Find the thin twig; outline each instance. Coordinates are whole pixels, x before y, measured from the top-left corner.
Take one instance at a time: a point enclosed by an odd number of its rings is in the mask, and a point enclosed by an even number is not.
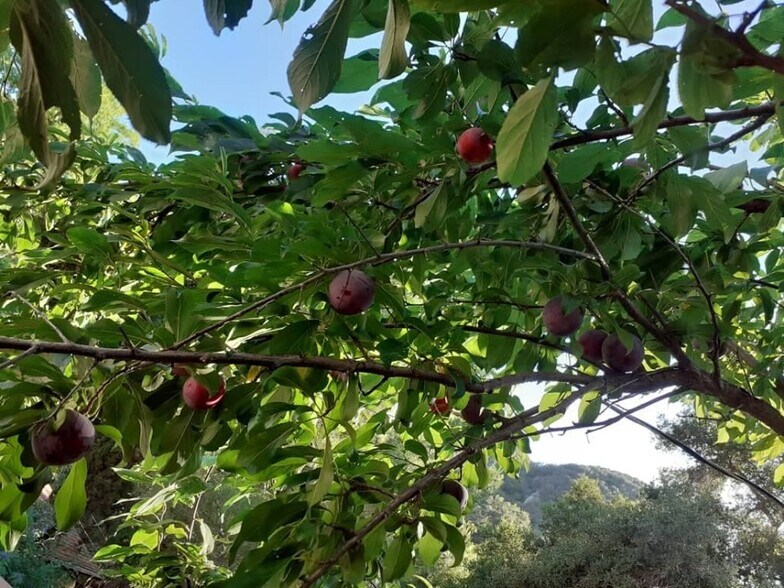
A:
[[[56,415],[58,411],[62,409],[68,401],[84,383],[90,375],[98,363],[98,359],[93,359],[92,363],[85,373],[66,395],[63,397],[55,408],[51,413],[48,418],[52,418]]]
[[[23,351],[14,357],[0,363],[0,371],[14,365],[20,361],[25,357],[36,354],[40,353],[39,348],[35,345]]]
[[[30,308],[34,314],[46,323],[58,336],[64,343],[70,343],[70,341],[60,329],[54,324],[51,321],[41,310],[36,307],[20,294],[14,291],[11,291],[7,294],[15,298]]]
[[[697,153],[713,151],[723,149],[739,139],[759,128],[773,115],[771,114],[766,114],[758,117],[753,121],[728,137],[720,141],[708,145],[702,148],[682,155],[670,161],[645,178],[628,196],[628,201],[633,202],[642,192],[645,188],[656,180],[661,175],[668,170],[678,166]]]
[[[751,489],[776,503],[780,507],[784,508],[784,502],[768,490],[764,488],[737,472],[731,471],[705,457],[683,442],[668,433],[649,423],[615,406],[609,406],[609,408],[634,423],[645,428],[656,435],[682,450],[690,456],[725,476],[747,485]]]

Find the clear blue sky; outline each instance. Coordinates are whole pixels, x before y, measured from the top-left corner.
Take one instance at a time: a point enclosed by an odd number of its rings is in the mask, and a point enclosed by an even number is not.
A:
[[[286,68],[301,36],[309,25],[313,24],[328,5],[329,1],[319,0],[306,12],[298,13],[281,28],[276,21],[265,25],[270,13],[269,2],[257,0],[249,14],[233,31],[225,29],[219,37],[215,36],[206,21],[200,2],[189,0],[162,0],[152,4],[150,20],[159,36],[163,35],[169,44],[164,64],[188,93],[195,96],[200,103],[217,107],[230,116],[252,115],[259,123],[266,122],[269,114],[289,110],[287,105],[278,97],[270,95],[274,90],[286,96],[290,94],[286,74]],[[362,96],[332,94],[326,102],[338,108],[354,110],[362,104]],[[380,41],[373,37],[361,40],[351,40],[347,54],[352,55],[368,47],[378,47]],[[159,161],[169,150],[164,147],[156,148],[146,141],[142,149],[152,160]]]
[[[269,15],[269,3],[257,0],[248,17],[233,31],[225,30],[219,38],[214,35],[205,20],[200,3],[189,0],[163,0],[152,5],[150,20],[159,34],[165,36],[168,42],[168,54],[163,62],[187,92],[196,96],[201,103],[216,106],[231,116],[252,115],[260,124],[267,120],[268,114],[288,110],[284,102],[269,93],[276,91],[289,95],[286,73],[287,65],[301,36],[308,26],[315,22],[328,4],[328,0],[318,0],[307,13],[299,13],[282,28],[276,23],[264,24]],[[542,439],[533,446],[535,460],[553,463],[578,463],[599,465],[623,471],[646,480],[652,480],[661,466],[682,464],[686,461],[681,455],[657,452],[651,434],[630,423],[620,423],[589,436],[579,433]],[[333,95],[326,101],[335,107],[351,111],[362,105],[363,95]],[[155,148],[146,141],[141,148],[152,161],[160,161],[167,155],[168,147]],[[369,46],[379,46],[378,38],[351,42],[347,54],[352,55]],[[528,405],[537,402],[541,390],[525,389],[520,392]],[[722,157],[722,163],[731,164],[748,155],[748,150]],[[730,6],[734,14],[740,14],[754,5],[750,0]],[[641,415],[653,423],[662,408],[645,410]],[[670,30],[662,32],[668,43],[679,35]],[[577,417],[570,412],[561,425]],[[657,15],[661,13],[662,2],[656,1]],[[666,412],[673,415],[674,407],[670,407]],[[678,98],[673,90],[673,102]]]

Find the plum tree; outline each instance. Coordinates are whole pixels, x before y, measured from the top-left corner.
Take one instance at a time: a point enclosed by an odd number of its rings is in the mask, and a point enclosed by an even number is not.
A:
[[[359,314],[367,310],[373,303],[375,292],[375,287],[372,279],[360,270],[353,269],[342,271],[335,276],[329,285],[328,294],[329,302],[333,309],[340,314],[349,315]]]
[[[211,409],[218,405],[224,398],[226,391],[226,384],[224,379],[220,377],[217,391],[213,396],[207,385],[192,375],[184,383],[182,389],[182,397],[185,404],[190,408],[198,411]]]
[[[66,409],[64,418],[58,427],[56,418],[50,419],[34,428],[31,435],[32,450],[35,457],[42,464],[59,466],[74,463],[86,454],[91,448],[95,441],[95,429],[91,421],[83,415],[71,409]]]
[[[481,128],[473,127],[463,132],[458,138],[456,145],[457,152],[464,161],[471,164],[479,164],[487,161],[491,154],[493,149],[494,143],[490,136],[485,133]]]
[[[178,488],[164,507],[198,502],[185,478],[222,479],[242,503],[230,550],[243,558],[224,570],[173,526],[131,512],[128,524],[158,535],[163,557],[132,548],[105,550],[117,570],[150,570],[149,583],[186,584],[185,573],[208,570],[194,585],[274,583],[310,587],[353,583],[396,583],[413,567],[412,555],[435,552],[433,538],[416,533],[425,521],[455,558],[463,553],[461,532],[448,517],[421,508],[420,496],[460,470],[466,484],[488,484],[494,466],[514,475],[525,466],[530,437],[581,405],[579,430],[605,417],[588,393],[664,402],[672,389],[716,416],[720,435],[752,444],[759,460],[784,431],[784,415],[771,371],[780,363],[784,324],[780,238],[782,222],[782,108],[781,1],[759,2],[728,20],[720,7],[732,4],[668,0],[666,12],[648,1],[373,0],[328,1],[293,55],[281,109],[260,123],[188,99],[160,64],[151,31],[141,27],[151,0],[126,1],[128,22],[112,10],[112,0],[0,1],[0,38],[6,70],[0,229],[2,288],[0,351],[0,493],[9,505],[0,521],[0,547],[18,536],[25,500],[27,430],[67,397],[120,445],[124,456],[140,456],[145,479]],[[140,134],[171,147],[171,160],[160,166],[113,139],[78,139],[96,107],[100,70]],[[613,351],[606,337],[606,370],[578,369],[564,354],[578,347],[582,313],[568,299],[583,301],[598,325],[624,325],[646,343],[644,371],[638,346]],[[226,366],[231,394],[215,410],[194,414],[171,375],[173,362]],[[203,2],[212,29],[234,28],[254,1]],[[362,109],[345,112],[327,98],[334,89],[364,92]],[[465,418],[435,418],[427,401],[446,393]],[[271,22],[284,22],[314,2],[277,2]],[[200,410],[220,388],[212,374],[207,395],[193,384],[191,403]],[[382,42],[380,51],[345,54],[357,36]],[[230,539],[216,527],[215,561],[223,561]],[[622,164],[632,154],[646,161],[644,169]],[[718,356],[729,333],[738,348]],[[365,481],[361,496],[348,489],[357,478]],[[520,386],[536,383],[530,397],[520,398]],[[760,158],[746,159],[746,146],[759,147]]]
[[[446,479],[441,482],[440,490],[441,494],[449,495],[455,498],[460,505],[461,511],[466,508],[469,498],[468,490],[458,481],[451,479]]]
[[[580,326],[583,320],[584,314],[582,308],[576,308],[567,313],[564,312],[563,301],[562,296],[557,296],[546,303],[542,311],[542,318],[545,328],[551,333],[558,336],[566,336],[575,332]]]
[[[582,356],[586,359],[595,363],[600,363],[603,361],[602,350],[602,346],[608,335],[604,330],[592,329],[580,335],[578,342],[582,350]]]
[[[635,371],[640,368],[642,364],[644,353],[643,345],[638,337],[632,335],[632,345],[629,349],[617,334],[612,334],[606,337],[602,345],[602,359],[607,366],[616,371],[627,373]]]

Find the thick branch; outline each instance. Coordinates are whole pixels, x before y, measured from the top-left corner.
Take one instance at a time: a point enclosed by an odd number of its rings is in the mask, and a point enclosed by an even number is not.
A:
[[[376,362],[363,360],[337,359],[318,356],[252,354],[239,352],[194,352],[174,350],[153,351],[135,348],[109,348],[78,344],[48,341],[34,341],[0,336],[0,349],[22,350],[27,354],[55,353],[94,358],[99,361],[106,360],[131,361],[152,364],[171,364],[176,363],[238,365],[258,366],[274,369],[287,366],[311,368],[320,370],[365,373],[394,378],[406,378],[436,383],[453,388],[457,385],[450,375],[408,367],[391,366]],[[604,378],[575,374],[527,372],[481,382],[465,382],[466,390],[475,393],[486,393],[501,387],[525,383],[559,382],[582,385],[595,381],[600,383]]]

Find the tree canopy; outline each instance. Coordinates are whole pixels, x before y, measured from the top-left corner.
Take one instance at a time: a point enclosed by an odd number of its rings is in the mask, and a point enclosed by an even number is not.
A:
[[[123,540],[103,547],[97,555],[141,585],[175,585],[186,577],[199,585],[242,587],[414,582],[417,563],[433,564],[446,549],[458,563],[466,545],[460,526],[465,496],[444,481],[482,488],[495,468],[514,476],[526,467],[532,443],[543,432],[610,426],[634,406],[678,399],[715,421],[718,442],[746,444],[758,462],[774,461],[784,452],[782,269],[784,5],[770,0],[753,5],[718,0],[713,14],[696,2],[634,0],[333,0],[306,33],[289,64],[290,108],[262,124],[193,101],[160,64],[161,46],[146,27],[149,0],[124,0],[125,20],[102,0],[0,0],[0,36],[7,51],[2,98],[0,309],[0,388],[0,544],[10,549],[24,531],[27,510],[59,465],[71,464],[54,500],[58,526],[72,527],[85,509],[86,452],[96,434],[110,438],[123,452],[122,476],[157,490],[130,507]],[[142,137],[171,145],[173,161],[157,167],[114,135],[83,132],[99,111],[102,79]],[[226,536],[216,536],[198,513],[209,477],[219,475],[226,488]],[[252,0],[205,1],[207,21],[216,33],[242,25]],[[357,92],[375,90],[358,113],[343,112],[320,102],[332,92]],[[271,0],[273,22],[315,7],[313,0]],[[381,33],[380,48],[346,56],[350,40]],[[519,386],[537,387],[538,399],[522,403]],[[167,516],[177,505],[189,506],[190,521]],[[558,421],[570,406],[578,406],[579,422]],[[209,556],[223,543],[227,561],[217,566]]]

